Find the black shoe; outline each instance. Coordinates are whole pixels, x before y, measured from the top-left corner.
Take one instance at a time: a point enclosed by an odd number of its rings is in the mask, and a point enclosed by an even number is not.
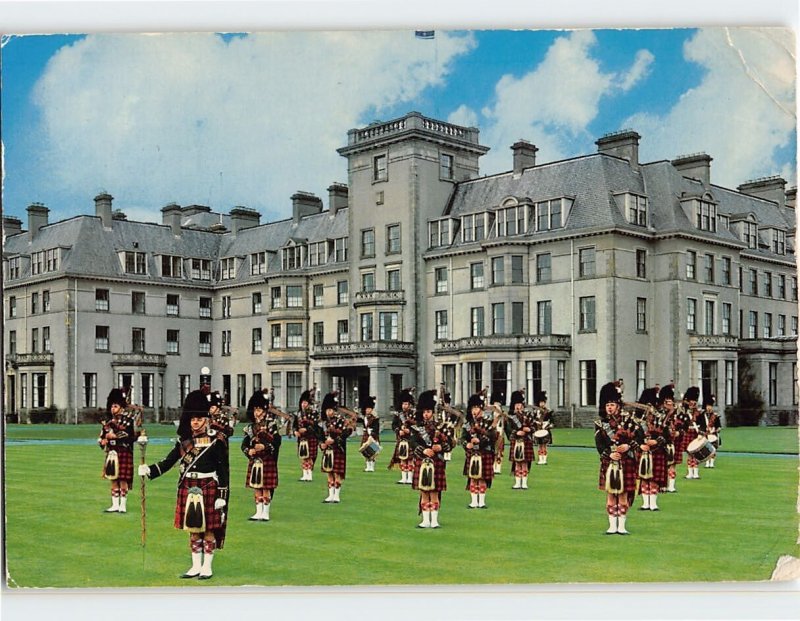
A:
[[[211,575],[202,575],[198,576],[198,580],[208,580],[212,578],[213,574]]]
[[[484,506],[480,506],[477,508],[482,509],[486,509],[489,507],[486,505],[482,505]]]
[[[646,511],[651,510],[647,507],[645,507],[643,506],[638,509],[641,511]]]
[[[198,574],[189,574],[188,572],[178,576],[182,579],[187,579],[196,578],[199,576],[199,572]]]

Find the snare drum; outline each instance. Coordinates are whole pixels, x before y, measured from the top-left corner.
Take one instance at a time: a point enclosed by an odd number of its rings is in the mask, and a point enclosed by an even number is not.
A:
[[[536,442],[540,445],[549,444],[550,437],[549,430],[541,429],[534,432],[533,435]]]
[[[687,453],[692,457],[698,460],[698,462],[703,462],[714,455],[716,451],[709,439],[703,436],[699,436],[689,444],[686,449]]]
[[[715,434],[708,434],[707,438],[714,448],[717,449],[719,448],[719,437]]]
[[[359,452],[363,455],[366,460],[371,460],[380,452],[382,447],[378,442],[371,438],[368,438],[366,442],[363,443],[359,449]]]

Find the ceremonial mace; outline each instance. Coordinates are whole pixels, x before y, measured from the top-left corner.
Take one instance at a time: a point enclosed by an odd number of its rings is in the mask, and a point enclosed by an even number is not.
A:
[[[144,554],[144,549],[146,541],[146,482],[147,476],[142,475],[141,478],[141,543]],[[140,463],[146,466],[146,459],[145,457],[148,440],[144,427],[142,427],[137,442],[139,444],[141,451]]]

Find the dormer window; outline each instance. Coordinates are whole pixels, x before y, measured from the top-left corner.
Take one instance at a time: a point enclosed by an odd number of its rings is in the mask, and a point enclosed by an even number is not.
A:
[[[538,232],[556,229],[563,227],[565,203],[563,198],[548,200],[535,203],[535,213],[534,217],[535,225],[535,230]]]
[[[327,261],[328,251],[327,242],[323,241],[309,244],[308,257],[308,265],[311,266],[324,265]]]
[[[698,229],[712,232],[716,232],[717,228],[717,208],[716,204],[703,200],[697,200],[695,203],[695,214],[696,226]]]
[[[625,194],[626,216],[629,223],[639,226],[647,227],[647,199],[646,197],[633,194]]]
[[[8,280],[16,279],[20,277],[20,257],[14,257],[9,259],[7,263],[7,267],[6,276]]]
[[[496,215],[496,226],[495,230],[498,237],[510,236],[523,234],[527,232],[527,217],[528,213],[526,205],[517,205],[497,210]]]
[[[125,273],[130,274],[143,275],[147,275],[146,264],[146,252],[127,251],[122,253],[123,264]]]
[[[233,279],[235,276],[236,268],[235,261],[235,257],[228,257],[220,260],[220,279],[223,280]]]
[[[266,252],[260,252],[256,253],[251,253],[251,275],[258,275],[266,273]]]
[[[758,230],[755,222],[748,221],[744,221],[741,226],[742,234],[742,241],[746,244],[748,248],[754,249],[757,248],[758,240]]]
[[[786,254],[786,232],[778,229],[773,229],[772,236],[772,251],[776,254],[782,255]]]
[[[302,266],[302,246],[291,246],[283,248],[282,259],[282,268],[284,271],[298,269]]]
[[[345,237],[334,239],[335,262],[344,262],[348,260],[348,239],[349,238]]]
[[[46,272],[58,271],[59,261],[60,249],[56,248],[54,249],[47,250],[31,253],[31,275],[37,275]]]
[[[486,212],[462,216],[462,242],[482,241],[486,236]]]
[[[430,247],[449,246],[451,242],[451,236],[452,226],[451,219],[447,218],[445,219],[433,221],[429,223],[429,239]]]
[[[170,255],[162,255],[161,260],[161,274],[163,277],[182,278],[182,257]]]
[[[198,280],[211,280],[211,261],[207,259],[191,259],[191,278]]]

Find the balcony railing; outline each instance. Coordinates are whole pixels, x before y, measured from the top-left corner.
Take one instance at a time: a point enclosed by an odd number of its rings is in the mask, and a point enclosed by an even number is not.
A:
[[[160,354],[136,353],[116,353],[112,355],[112,366],[136,366],[159,367],[167,367],[166,355]]]
[[[398,357],[413,357],[415,352],[415,344],[411,342],[395,341],[368,341],[366,342],[356,342],[318,345],[313,348],[311,357],[317,359],[321,358],[346,357],[385,356]]]
[[[467,142],[477,144],[479,132],[476,128],[469,128],[439,121],[425,117],[415,111],[402,118],[383,123],[376,123],[361,129],[353,129],[348,132],[348,145],[350,146],[412,130],[419,130],[458,139]]]
[[[740,340],[736,337],[731,335],[691,335],[689,338],[689,350],[701,349],[736,350]]]
[[[469,351],[478,351],[539,350],[562,350],[569,351],[571,347],[569,335],[494,335],[464,338],[452,340],[442,340],[434,342],[433,355],[439,355]]]
[[[405,305],[405,299],[404,290],[374,290],[372,291],[360,291],[355,293],[354,300],[354,307],[369,305]]]
[[[12,367],[27,366],[54,366],[54,353],[18,353],[16,354],[9,354],[6,358],[9,363]]]

